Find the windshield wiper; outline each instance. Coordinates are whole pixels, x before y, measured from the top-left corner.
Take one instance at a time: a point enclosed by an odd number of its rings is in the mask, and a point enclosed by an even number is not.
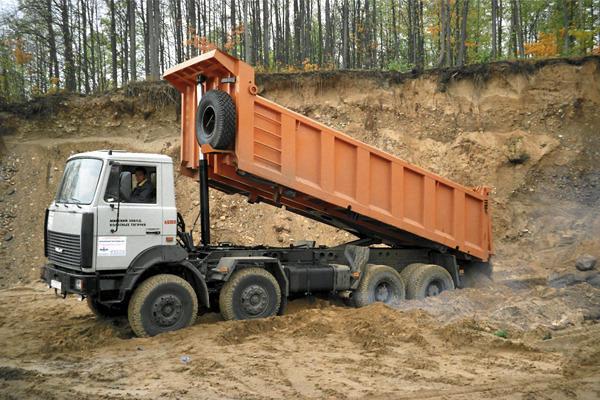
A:
[[[83,204],[80,199],[73,197],[71,197],[67,200],[70,202],[73,204],[74,204],[79,208],[81,208],[80,204]]]

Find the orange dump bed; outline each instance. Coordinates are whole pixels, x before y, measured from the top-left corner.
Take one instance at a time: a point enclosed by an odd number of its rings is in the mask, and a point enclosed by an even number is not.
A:
[[[169,69],[164,76],[182,94],[181,159],[181,172],[189,176],[197,176],[200,150],[206,155],[209,165],[209,185],[229,193],[240,193],[248,196],[249,200],[266,202],[331,225],[345,229],[360,237],[377,239],[394,246],[425,246],[449,251],[460,256],[470,255],[487,262],[492,250],[491,224],[487,188],[468,188],[413,165],[257,95],[253,67],[216,49]],[[204,91],[215,89],[226,91],[233,97],[237,114],[237,128],[235,146],[231,151],[214,150],[207,145],[199,146],[196,141],[195,120],[197,105],[197,77],[200,73],[205,76]]]

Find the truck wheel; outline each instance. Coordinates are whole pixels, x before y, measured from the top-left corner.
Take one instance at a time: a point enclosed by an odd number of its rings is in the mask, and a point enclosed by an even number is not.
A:
[[[215,149],[229,149],[234,144],[236,129],[236,111],[234,103],[230,95],[224,91],[216,90],[210,90],[203,95],[197,110],[196,119],[196,134],[198,143],[203,144],[208,144]]]
[[[122,304],[114,305],[109,305],[103,304],[98,302],[97,298],[90,296],[86,298],[88,307],[94,313],[97,318],[101,319],[117,317],[121,316],[126,315],[126,308]]]
[[[164,332],[177,330],[192,325],[195,321],[198,311],[198,302],[196,294],[191,284],[179,276],[168,274],[160,274],[149,278],[136,288],[128,305],[128,319],[133,332],[139,337],[153,336]]]
[[[368,265],[366,274],[363,277],[358,287],[352,295],[353,304],[357,307],[362,307],[377,302],[382,302],[389,305],[396,304],[405,298],[405,284],[399,273],[394,269],[388,266],[380,265]]]
[[[220,292],[219,300],[220,310],[222,315],[225,320],[239,320],[261,318],[277,315],[281,302],[281,291],[278,282],[272,274],[261,268],[245,268],[236,272],[223,286]]]
[[[452,290],[455,288],[453,279],[447,270],[440,266],[432,264],[424,264],[412,271],[407,281],[407,299],[421,299],[428,297],[436,296],[446,290]]]
[[[400,274],[403,279],[405,283],[409,282],[410,278],[411,275],[422,266],[426,265],[427,264],[419,263],[412,263],[414,264],[410,264],[403,269]]]

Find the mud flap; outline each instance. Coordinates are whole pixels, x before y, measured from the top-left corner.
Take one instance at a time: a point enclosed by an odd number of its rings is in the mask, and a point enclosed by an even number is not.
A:
[[[350,266],[351,277],[355,277],[357,272],[359,275],[359,279],[354,279],[351,285],[350,289],[356,289],[360,281],[360,277],[362,277],[365,271],[366,266],[368,262],[370,253],[370,248],[368,247],[351,245],[347,245],[344,251],[344,254]]]

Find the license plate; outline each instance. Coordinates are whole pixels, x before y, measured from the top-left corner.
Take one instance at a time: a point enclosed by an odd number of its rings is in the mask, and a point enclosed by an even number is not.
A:
[[[62,283],[59,281],[55,280],[51,280],[50,286],[60,291],[62,288]]]

